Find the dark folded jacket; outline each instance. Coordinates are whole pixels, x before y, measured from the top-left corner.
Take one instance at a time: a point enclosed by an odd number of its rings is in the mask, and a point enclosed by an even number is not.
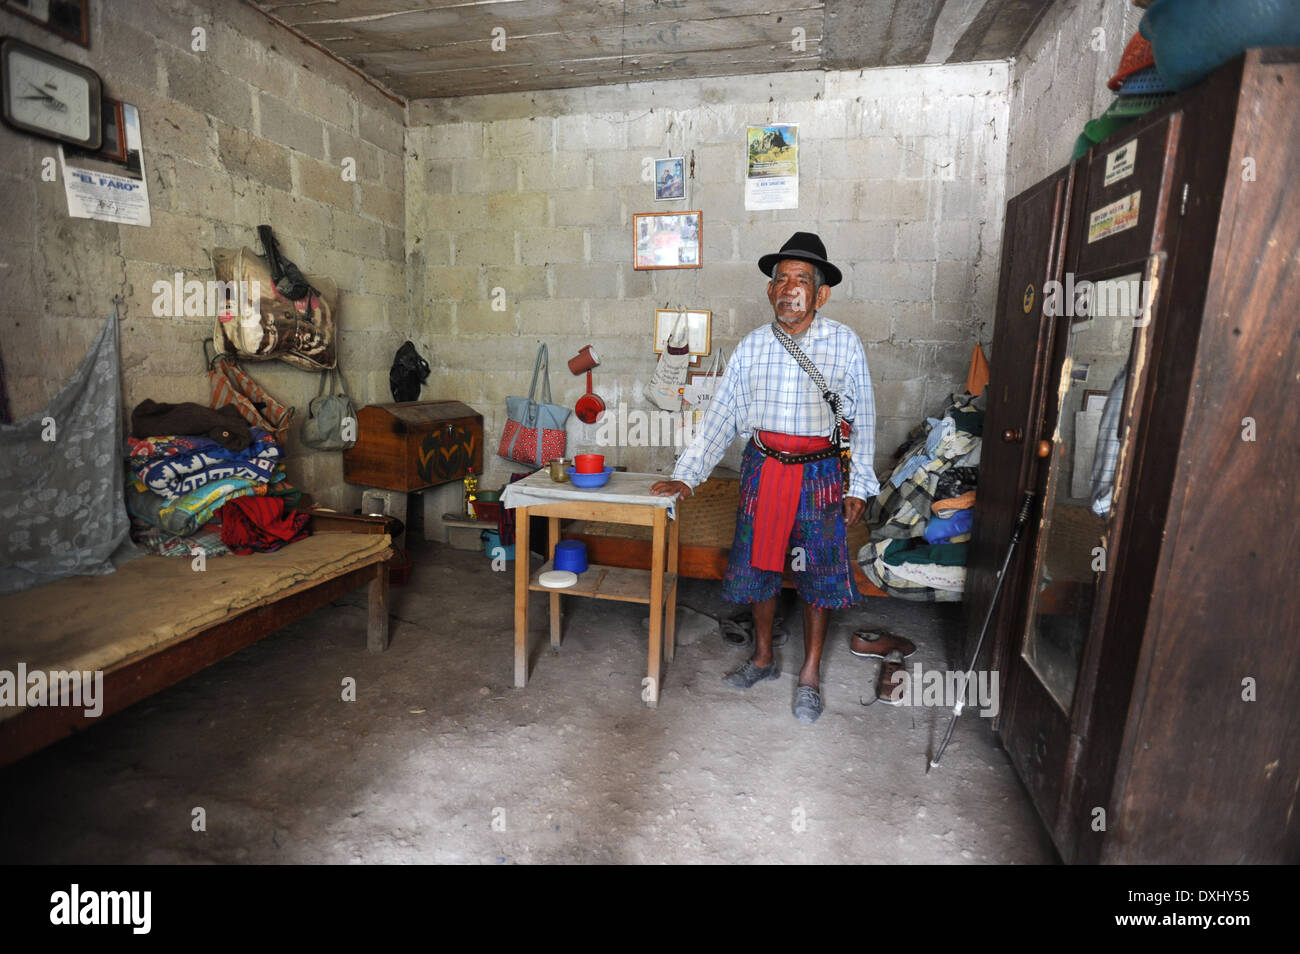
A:
[[[246,449],[252,441],[250,424],[243,418],[234,404],[229,404],[219,409],[213,409],[191,402],[177,404],[161,403],[146,398],[132,412],[132,435],[138,438],[175,435],[200,435],[208,437],[231,450],[240,451]]]

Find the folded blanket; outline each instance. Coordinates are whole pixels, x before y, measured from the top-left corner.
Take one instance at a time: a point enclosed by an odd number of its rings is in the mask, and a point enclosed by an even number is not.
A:
[[[891,566],[897,566],[909,564],[931,564],[947,566],[966,566],[968,547],[961,543],[951,543],[908,546],[908,541],[896,540],[886,540],[887,546],[875,555]]]
[[[136,545],[142,549],[158,555],[191,558],[200,553],[207,557],[230,555],[230,550],[221,540],[219,528],[208,526],[198,529],[193,535],[185,537],[174,535],[160,528],[148,525],[142,521],[133,521],[131,536]]]
[[[950,588],[955,577],[940,576],[944,571],[938,570],[939,564],[915,564],[926,567],[934,582],[923,582],[910,579],[898,572],[899,568],[886,563],[882,555],[890,546],[901,547],[905,542],[879,537],[867,543],[858,551],[858,561],[865,575],[873,584],[892,597],[915,602],[950,602],[962,600],[964,587]],[[936,586],[936,582],[944,582],[944,586]]]
[[[932,512],[936,515],[942,517],[950,517],[958,511],[973,508],[977,494],[973,490],[956,497],[935,500],[931,507]]]
[[[153,458],[131,466],[132,474],[150,489],[170,500],[197,490],[211,482],[227,478],[241,478],[258,482],[269,482],[283,454],[281,446],[270,436],[250,444],[245,451],[236,453],[222,448],[209,448],[205,450],[181,450],[176,446],[168,456]]]
[[[208,437],[199,435],[162,435],[140,438],[129,435],[126,439],[126,457],[130,466],[138,466],[154,460],[191,452],[202,452],[221,459],[238,459],[259,455],[268,444],[278,444],[277,438],[260,428],[250,428],[251,441],[243,450],[233,450]]]
[[[966,566],[953,566],[937,564],[908,563],[888,568],[895,578],[943,591],[960,594],[964,589]]]
[[[137,480],[128,481],[126,492],[127,508],[132,515],[168,532],[180,536],[189,536],[203,526],[225,502],[236,497],[268,494],[276,484],[237,478],[228,478],[209,483],[195,491],[178,497],[169,499],[149,489]],[[283,473],[275,475],[277,482],[283,479]]]

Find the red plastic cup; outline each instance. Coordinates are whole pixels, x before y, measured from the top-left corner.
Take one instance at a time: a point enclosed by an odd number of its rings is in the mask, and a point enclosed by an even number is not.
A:
[[[574,461],[574,465],[576,473],[589,474],[596,474],[603,473],[604,469],[604,455],[594,454],[580,454],[575,456]]]

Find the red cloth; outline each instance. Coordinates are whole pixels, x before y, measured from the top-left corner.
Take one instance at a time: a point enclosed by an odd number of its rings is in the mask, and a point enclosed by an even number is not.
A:
[[[306,536],[309,516],[306,512],[287,510],[282,497],[247,496],[229,500],[220,508],[222,541],[236,554],[243,555],[259,552],[272,552],[291,542]]]
[[[754,513],[754,537],[750,562],[755,568],[780,572],[784,569],[787,547],[798,509],[803,479],[804,464],[784,464],[770,457],[764,457],[760,473],[757,502]],[[825,436],[798,436],[759,431],[756,437],[769,449],[787,453],[807,453],[831,447],[830,441]]]

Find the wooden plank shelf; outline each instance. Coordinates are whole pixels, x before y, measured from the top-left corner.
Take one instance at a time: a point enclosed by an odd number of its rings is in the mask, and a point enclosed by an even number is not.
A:
[[[462,515],[444,514],[441,522],[446,526],[474,529],[482,529],[495,530],[498,522],[494,519],[489,521],[470,518]]]
[[[574,586],[563,588],[553,588],[544,586],[538,582],[541,574],[554,569],[553,561],[548,560],[530,577],[529,590],[564,596],[576,596],[639,603],[649,605],[651,601],[651,571],[593,564],[583,573],[578,575],[578,581]],[[663,584],[664,602],[674,590],[677,580],[676,574],[665,573]]]

